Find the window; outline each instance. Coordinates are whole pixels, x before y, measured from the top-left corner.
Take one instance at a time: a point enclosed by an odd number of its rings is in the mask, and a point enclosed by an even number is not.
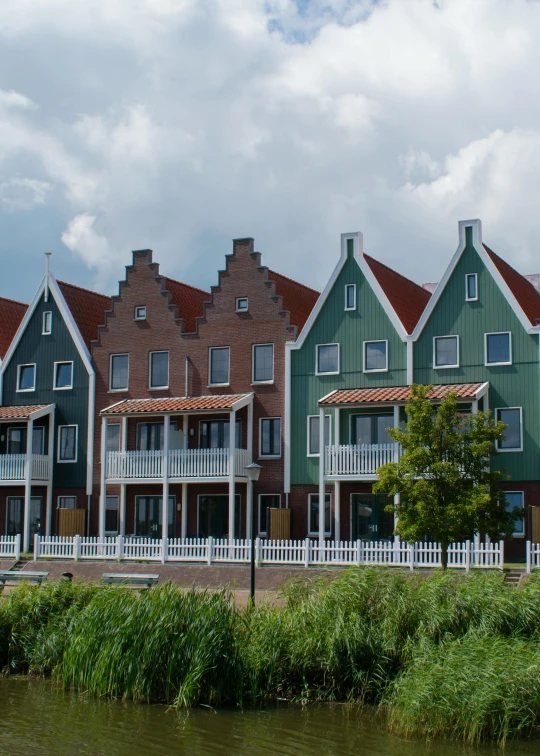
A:
[[[137,426],[137,451],[158,451],[163,449],[164,445],[164,423],[139,423]],[[171,432],[176,430],[176,423],[170,422],[170,429]]]
[[[150,376],[149,389],[159,389],[168,388],[169,380],[169,351],[164,351],[162,352],[150,352]]]
[[[511,511],[515,508],[518,508],[522,510],[524,515],[524,494],[522,491],[516,492],[510,492],[505,492],[507,504],[507,511]],[[525,533],[524,524],[524,516],[522,518],[515,521],[514,524],[514,530],[513,537],[523,537]]]
[[[274,376],[274,344],[267,344],[265,345],[253,345],[253,383],[269,383],[273,382]]]
[[[356,284],[346,284],[345,287],[345,310],[356,310]]]
[[[210,348],[209,361],[210,361],[209,378],[209,385],[229,385],[229,373],[230,351],[230,347],[221,347],[219,348]]]
[[[511,344],[511,332],[500,332],[496,333],[485,333],[485,365],[508,365],[512,363]]]
[[[319,494],[309,494],[309,533],[312,535],[319,535]],[[325,509],[324,513],[325,521],[325,535],[331,535],[331,494],[325,494]]]
[[[18,365],[17,384],[17,392],[31,391],[35,391],[36,369],[36,365],[34,364]]]
[[[389,435],[386,428],[393,427],[393,416],[389,415],[354,415],[351,420],[352,423],[351,434],[353,444],[384,444],[393,443]]]
[[[339,353],[340,349],[339,344],[329,344],[325,345],[317,345],[316,350],[316,374],[339,374]]]
[[[47,311],[43,312],[42,329],[42,335],[50,335],[52,332],[52,311]]]
[[[244,312],[248,311],[248,298],[246,297],[236,298],[236,311],[239,312]]]
[[[465,279],[466,301],[474,301],[478,300],[477,273],[471,274],[465,274]]]
[[[58,496],[58,509],[77,509],[77,500],[75,496]]]
[[[281,455],[281,418],[261,418],[260,423],[260,437],[259,456],[278,457]]]
[[[77,462],[77,447],[78,425],[66,425],[58,427],[58,462]]]
[[[307,452],[308,456],[319,456],[319,418],[318,414],[313,416],[308,416],[308,448]],[[326,445],[330,443],[331,437],[331,415],[325,415],[325,433],[324,444]]]
[[[443,336],[434,338],[434,368],[446,368],[459,367],[459,336]]]
[[[162,537],[162,508],[163,498],[160,496],[136,496],[135,533],[138,536],[148,536],[158,538]],[[168,537],[173,537],[174,531],[175,497],[170,495],[168,502],[167,533]]]
[[[9,427],[7,433],[7,454],[26,454],[27,450],[27,427]],[[32,454],[41,455],[44,453],[44,429],[41,425],[33,428],[32,447]]]
[[[507,428],[505,429],[503,439],[498,444],[498,450],[503,451],[522,451],[523,447],[522,428],[522,408],[502,408],[496,410],[496,419],[506,424]]]
[[[147,313],[146,310],[146,306],[136,306],[135,309],[135,320],[146,320]]]
[[[110,533],[118,533],[119,496],[106,496],[105,505],[105,532]]]
[[[54,390],[69,389],[73,389],[73,362],[56,362],[54,365],[54,381],[53,386]]]
[[[268,509],[273,508],[281,508],[281,494],[259,494],[259,510],[258,531],[260,535],[266,535],[268,531],[269,518],[268,517]]]
[[[107,424],[106,449],[107,452],[112,451],[120,451],[120,424],[115,423],[113,424]]]
[[[200,448],[206,449],[209,448],[229,448],[229,432],[230,422],[225,420],[200,421]],[[237,419],[236,424],[235,444],[236,448],[241,448],[241,421]]]
[[[383,372],[388,370],[388,340],[380,340],[378,341],[368,341],[364,342],[364,372]]]
[[[110,391],[122,391],[128,389],[129,381],[129,354],[113,354],[110,358],[110,376],[109,385]]]

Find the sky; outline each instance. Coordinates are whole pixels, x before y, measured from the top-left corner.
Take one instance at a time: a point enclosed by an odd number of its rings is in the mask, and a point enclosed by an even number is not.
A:
[[[164,274],[206,289],[213,285],[235,238],[253,236],[266,265],[321,291],[338,259],[340,233],[362,230],[365,251],[419,283],[439,280],[456,248],[458,220],[480,217],[485,242],[523,273],[540,272],[540,213],[537,206],[540,169],[540,0],[176,0],[11,0],[0,2],[0,260],[0,296],[30,301],[45,269],[44,252],[51,251],[55,277],[107,293],[115,293],[133,249],[152,248]]]

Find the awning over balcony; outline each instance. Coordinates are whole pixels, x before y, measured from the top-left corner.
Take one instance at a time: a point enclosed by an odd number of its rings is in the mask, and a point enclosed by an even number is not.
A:
[[[253,398],[253,393],[247,394],[213,395],[194,397],[131,399],[123,400],[106,408],[100,412],[101,416],[130,415],[170,414],[183,413],[190,413],[210,411],[220,411],[225,412],[238,410],[250,403]]]
[[[410,394],[410,386],[363,389],[342,389],[333,391],[319,401],[319,406],[341,406],[363,404],[405,404]],[[476,401],[486,393],[489,387],[489,382],[481,383],[434,385],[426,397],[433,401],[440,401],[453,392],[459,400],[468,401]]]
[[[11,421],[9,420],[22,421],[35,420],[47,414],[51,413],[55,406],[53,403],[48,405],[7,406],[0,407],[0,421]]]

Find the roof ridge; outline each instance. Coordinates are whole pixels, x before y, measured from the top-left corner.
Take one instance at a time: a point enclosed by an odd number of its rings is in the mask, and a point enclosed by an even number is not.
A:
[[[268,267],[269,276],[274,275],[280,276],[285,279],[314,293],[315,294],[320,294],[319,291],[285,275],[277,271],[272,270]]]
[[[107,299],[111,299],[110,295],[100,293],[81,286],[64,281],[58,279],[58,283],[87,293]]]

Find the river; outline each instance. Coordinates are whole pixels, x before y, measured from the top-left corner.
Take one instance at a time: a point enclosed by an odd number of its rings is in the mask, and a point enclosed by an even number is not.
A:
[[[0,756],[156,756],[178,754],[193,756],[250,754],[256,756],[392,756],[468,756],[473,753],[482,756],[500,756],[500,750],[495,745],[472,749],[457,745],[440,743],[429,746],[419,741],[406,741],[388,733],[373,715],[359,713],[358,709],[339,705],[316,705],[305,708],[290,705],[270,706],[257,709],[199,709],[178,713],[160,705],[146,706],[98,700],[63,691],[49,682],[19,678],[0,678]],[[507,746],[506,756],[532,756],[540,752],[540,742],[524,741]]]

